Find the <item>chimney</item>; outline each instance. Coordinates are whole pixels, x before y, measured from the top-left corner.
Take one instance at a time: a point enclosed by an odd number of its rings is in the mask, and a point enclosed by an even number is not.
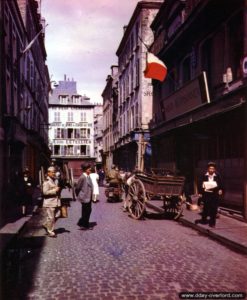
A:
[[[66,74],[64,74],[64,81],[66,81]]]
[[[127,25],[126,24],[123,28],[123,29],[124,34],[127,28]]]

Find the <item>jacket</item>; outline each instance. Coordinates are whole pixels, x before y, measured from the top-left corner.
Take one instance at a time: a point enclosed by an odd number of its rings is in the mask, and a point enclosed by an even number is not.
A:
[[[48,177],[47,176],[47,180],[43,182],[43,199],[44,197],[43,203],[43,207],[56,207],[61,206],[61,201],[57,192],[56,191],[57,185],[55,181],[52,178]]]
[[[212,193],[216,195],[218,195],[219,190],[223,190],[223,185],[222,180],[219,174],[217,173],[216,173],[213,180],[217,183],[217,186],[215,188],[211,189]],[[208,181],[209,181],[209,177],[206,173],[205,175],[203,175],[200,181],[198,188],[198,190],[200,194],[203,194],[208,193],[204,190],[203,186],[203,182]]]
[[[93,186],[90,176],[87,176],[83,173],[78,180],[75,190],[77,196],[77,200],[81,202],[82,203],[88,203],[92,200],[92,196]]]

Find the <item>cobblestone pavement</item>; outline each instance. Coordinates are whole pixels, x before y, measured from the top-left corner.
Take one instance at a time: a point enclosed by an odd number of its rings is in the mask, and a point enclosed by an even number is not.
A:
[[[183,291],[200,292],[243,292],[247,290],[247,257],[233,251],[187,227],[173,221],[150,218],[138,221],[132,219],[122,211],[122,203],[106,203],[101,189],[100,202],[94,205],[90,222],[95,222],[93,230],[83,231],[78,230],[76,223],[80,214],[80,203],[72,201],[68,219],[59,219],[56,224],[56,228],[58,235],[56,239],[46,237],[40,227],[42,216],[36,216],[36,221],[31,222],[28,229],[19,241],[18,266],[12,275],[14,266],[8,265],[5,285],[8,287],[8,292],[4,299],[38,299],[42,300],[63,299],[83,299],[87,300],[112,299],[143,299],[147,300],[164,299],[179,299],[178,294]]]

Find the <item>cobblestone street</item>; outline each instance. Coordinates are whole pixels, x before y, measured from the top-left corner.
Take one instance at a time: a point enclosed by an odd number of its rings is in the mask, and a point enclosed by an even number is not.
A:
[[[4,299],[40,299],[44,300],[59,299],[88,299],[92,300],[107,299],[179,299],[178,294],[183,291],[202,292],[243,292],[247,290],[247,257],[231,250],[189,228],[185,227],[175,221],[150,218],[139,221],[135,221],[122,211],[122,203],[107,203],[101,189],[100,202],[94,204],[90,222],[94,225],[93,230],[83,231],[78,230],[76,223],[80,215],[80,203],[72,201],[68,212],[70,217],[57,220],[56,227],[58,237],[54,239],[46,237],[40,225],[42,220],[40,216],[34,216],[27,228],[18,242],[21,249],[19,267],[14,270],[7,266],[6,285],[8,291]],[[40,217],[40,223],[36,220]]]

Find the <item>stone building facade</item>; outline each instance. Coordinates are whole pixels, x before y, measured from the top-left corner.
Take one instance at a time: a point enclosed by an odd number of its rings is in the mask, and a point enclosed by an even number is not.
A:
[[[168,77],[163,83],[153,80],[154,95],[153,100],[153,116],[151,124],[151,139],[153,151],[153,166],[176,170],[187,176],[186,191],[188,195],[196,192],[198,177],[205,171],[208,161],[215,161],[223,178],[225,186],[225,194],[221,201],[221,207],[234,213],[241,214],[247,218],[246,175],[246,90],[247,86],[246,67],[243,63],[246,59],[247,47],[247,3],[245,0],[227,1],[202,0],[191,1],[166,0],[158,13],[151,26],[156,36],[151,51],[165,62],[168,69]]]
[[[118,103],[116,100],[117,95],[116,90],[117,92],[118,76],[118,66],[111,66],[111,75],[108,75],[106,81],[106,85],[102,93],[103,103],[103,140],[102,159],[102,163],[104,168],[106,172],[111,169],[111,165],[113,164],[113,156],[114,142],[116,138],[116,132],[118,129],[116,126],[117,121],[116,115],[118,111]],[[116,125],[113,129],[113,122]]]
[[[0,33],[0,61],[1,92],[0,117],[0,133],[1,151],[0,156],[2,160],[1,165],[1,171],[4,176],[0,174],[0,181],[4,188],[4,194],[0,190],[0,194],[6,197],[5,202],[11,204],[15,197],[13,195],[16,175],[22,171],[25,167],[29,168],[32,176],[37,183],[38,179],[38,172],[41,166],[49,165],[48,130],[47,126],[48,120],[48,96],[50,85],[48,69],[46,63],[46,54],[44,36],[44,28],[41,23],[41,17],[39,13],[39,2],[31,0],[0,1],[1,28]],[[27,47],[33,39],[34,43],[27,48]]]
[[[102,168],[102,160],[103,140],[103,105],[101,104],[95,104],[94,113],[94,149],[95,163],[98,169]]]
[[[116,123],[118,128],[117,134],[114,139],[113,158],[114,163],[123,169],[131,171],[135,168],[144,169],[145,152],[147,142],[149,141],[149,122],[152,117],[152,88],[151,79],[144,78],[144,71],[146,67],[146,63],[147,47],[151,45],[153,41],[153,34],[150,26],[161,5],[162,1],[139,1],[129,22],[128,26],[124,27],[124,34],[116,53],[118,57],[119,70],[118,75],[118,114],[116,119]],[[147,168],[150,166],[145,166]]]

